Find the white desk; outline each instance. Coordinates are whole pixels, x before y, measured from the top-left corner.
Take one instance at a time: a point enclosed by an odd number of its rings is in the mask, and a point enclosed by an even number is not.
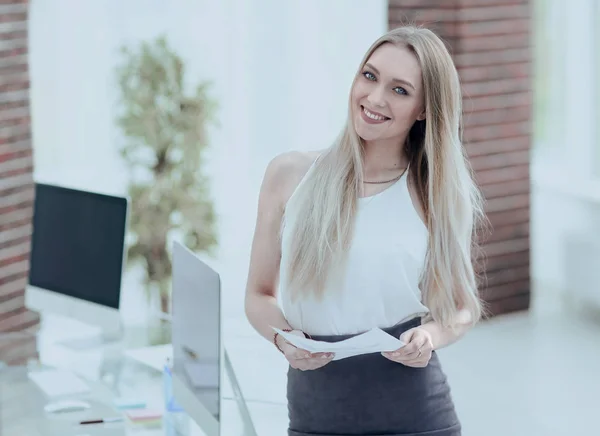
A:
[[[98,382],[89,382],[91,389],[89,393],[75,395],[74,399],[83,399],[93,407],[81,412],[73,412],[56,415],[47,414],[43,409],[49,400],[42,391],[27,375],[28,369],[23,366],[6,368],[0,371],[0,435],[5,436],[117,436],[153,436],[166,435],[163,426],[145,428],[138,425],[132,425],[126,421],[106,424],[80,426],[74,425],[82,420],[116,416],[122,413],[112,407],[112,400],[116,397],[108,387]],[[241,436],[245,435],[244,421],[235,399],[223,399],[222,435]],[[186,426],[181,436],[203,436],[203,432],[191,421],[187,422],[185,414],[182,418]]]
[[[125,422],[79,426],[75,424],[83,420],[119,416],[124,413],[113,408],[113,399],[120,397],[134,397],[144,400],[150,408],[164,410],[163,387],[162,372],[127,356],[127,347],[120,353],[115,353],[114,349],[105,356],[97,350],[87,353],[77,353],[65,354],[66,369],[73,370],[89,385],[90,389],[88,393],[74,395],[68,398],[83,400],[91,404],[91,408],[81,412],[72,412],[59,415],[47,414],[43,407],[52,400],[28,376],[28,372],[42,369],[35,366],[11,366],[0,369],[0,435],[5,436],[105,436],[151,436],[166,435],[162,427],[146,428]],[[237,390],[226,375],[226,384],[222,390],[222,435],[233,436],[247,436],[249,416],[245,416],[238,403]],[[188,422],[180,436],[204,436],[203,432],[190,420],[181,419]],[[11,340],[22,340],[22,335],[11,335],[0,335],[0,340],[4,345]],[[182,412],[183,419],[187,416]]]

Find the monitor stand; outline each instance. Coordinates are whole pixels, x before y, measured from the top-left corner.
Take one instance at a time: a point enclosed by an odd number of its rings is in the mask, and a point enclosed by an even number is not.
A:
[[[224,351],[224,365],[232,387],[234,395],[234,397],[243,420],[244,435],[253,436],[258,436],[252,420],[246,401],[244,397],[234,369],[226,349]]]
[[[102,348],[119,342],[123,336],[122,320],[118,309],[103,306],[76,298],[63,295],[44,289],[28,285],[26,292],[26,307],[31,310],[39,312],[41,316],[42,327],[40,334],[58,345],[64,346],[74,351],[88,351],[94,348]]]

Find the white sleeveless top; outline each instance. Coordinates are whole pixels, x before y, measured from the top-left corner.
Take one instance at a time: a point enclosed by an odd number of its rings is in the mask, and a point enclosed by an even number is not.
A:
[[[408,190],[408,169],[400,179],[379,194],[359,199],[353,239],[342,274],[329,281],[324,297],[319,299],[311,294],[299,297],[292,301],[284,285],[287,281],[287,269],[291,229],[295,226],[294,193],[290,198],[286,206],[285,226],[282,232],[282,250],[279,289],[278,296],[280,305],[290,326],[312,335],[336,335],[360,333],[376,327],[384,328],[393,326],[416,316],[424,316],[430,311],[422,302],[422,296],[418,284],[424,265],[428,241],[428,231],[415,209]],[[313,163],[299,186],[314,168]]]

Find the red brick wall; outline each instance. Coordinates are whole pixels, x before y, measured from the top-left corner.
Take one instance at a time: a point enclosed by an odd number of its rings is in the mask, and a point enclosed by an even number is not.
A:
[[[30,121],[28,61],[27,1],[0,0],[0,360],[16,363],[35,354],[35,343],[31,340],[10,341],[2,340],[2,333],[10,331],[33,331],[39,322],[39,315],[24,308],[24,294],[27,283],[32,211],[34,192],[32,173],[33,167]]]
[[[487,285],[482,291],[483,298],[489,302],[492,315],[529,308],[530,299],[530,240],[530,191],[529,170],[531,134],[531,53],[530,49],[531,7],[529,0],[389,0],[389,26],[393,28],[408,21],[423,24],[435,31],[447,42],[462,80],[465,130],[464,140],[479,183],[487,200],[487,213],[493,227],[493,233],[484,243],[486,262]]]

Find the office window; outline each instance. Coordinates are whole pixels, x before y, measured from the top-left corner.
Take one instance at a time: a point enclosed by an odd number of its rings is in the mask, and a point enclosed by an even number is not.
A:
[[[564,29],[564,11],[566,2],[559,0],[534,0],[533,45],[533,68],[534,72],[533,93],[534,108],[533,119],[533,151],[536,159],[543,161],[560,159],[564,153],[565,133],[565,116],[563,109],[565,105],[564,93],[556,91],[561,88],[565,82],[566,71],[565,66],[566,44],[563,32],[557,32],[557,29]]]
[[[595,21],[594,30],[595,36],[594,43],[594,53],[595,57],[594,68],[594,80],[593,82],[595,94],[594,104],[595,118],[595,133],[594,131],[595,140],[593,153],[594,159],[593,175],[596,180],[600,180],[600,2],[596,1],[595,4]]]

